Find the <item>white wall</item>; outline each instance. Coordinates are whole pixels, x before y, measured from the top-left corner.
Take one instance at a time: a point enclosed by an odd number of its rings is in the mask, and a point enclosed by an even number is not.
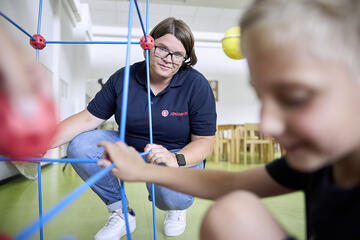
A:
[[[249,73],[246,60],[233,60],[226,56],[223,51],[220,44],[218,46],[212,47],[197,47],[196,51],[198,58],[198,64],[194,66],[198,70],[203,73],[208,80],[218,80],[218,90],[217,115],[217,124],[236,124],[248,122],[259,122],[259,109],[260,105],[254,92],[249,83]]]
[[[105,80],[114,72],[125,65],[126,45],[49,45],[40,52],[40,62],[46,66],[52,73],[52,80],[55,96],[59,104],[60,114],[62,119],[85,108],[85,96],[86,90],[93,95],[100,89],[96,79],[101,78]],[[194,33],[197,40],[196,49],[199,63],[194,67],[204,74],[207,79],[219,81],[219,101],[217,102],[218,124],[257,122],[259,118],[259,103],[253,91],[248,82],[249,75],[246,60],[232,60],[223,53],[220,42],[213,42],[217,35],[213,33]],[[51,0],[44,1],[42,26],[41,31],[43,36],[48,40],[72,40],[77,41],[88,40],[85,31],[80,25],[73,22],[65,6],[64,1]],[[1,0],[1,10],[25,29],[32,34],[36,33],[37,26],[38,0]],[[35,55],[29,43],[28,37],[6,21],[0,18],[0,22],[7,28],[23,48]],[[112,29],[102,28],[97,26],[93,40],[123,41],[127,39],[119,37],[110,37],[100,32],[107,32],[111,33]],[[131,63],[144,60],[142,50],[138,45],[133,45],[131,49]],[[68,89],[67,98],[61,98],[59,93],[60,89],[59,82],[60,78],[67,83]],[[132,29],[136,36],[133,40],[138,42],[141,29]],[[211,39],[211,44],[206,44],[206,38]]]
[[[87,54],[86,46],[76,45],[62,45],[48,44],[43,50],[40,50],[40,61],[50,72],[52,76],[51,79],[55,97],[59,103],[59,107],[62,119],[85,107],[85,81],[83,76],[83,72],[87,72],[86,67],[89,66]],[[66,9],[64,1],[51,0],[43,1],[41,31],[41,35],[47,40],[71,40],[75,41],[86,40],[86,35],[84,31],[79,30],[79,27],[71,21],[69,13]],[[38,8],[39,1],[33,0],[1,0],[1,11],[32,35],[36,33],[37,29]],[[35,57],[35,50],[29,45],[29,37],[1,17],[0,22],[23,48]],[[60,99],[59,95],[59,82],[60,78],[68,84],[68,93],[66,99]]]
[[[40,50],[40,55],[39,62],[45,66],[49,73],[49,79],[53,87],[53,93],[58,106],[59,116],[61,120],[81,110],[85,107],[85,80],[81,71],[87,72],[86,67],[89,66],[87,59],[87,52],[84,46],[48,44],[43,50]],[[82,40],[86,39],[86,35],[84,31],[80,31],[78,26],[71,21],[69,13],[65,7],[65,1],[51,0],[45,0],[43,4],[41,31],[41,35],[47,40]],[[37,33],[37,31],[39,0],[1,0],[0,5],[0,10],[20,26],[32,35]],[[0,23],[13,37],[20,47],[35,57],[35,50],[29,45],[29,37],[0,16]],[[67,93],[65,97],[61,97],[60,90],[60,79],[67,83]],[[46,155],[49,157],[58,157],[58,150],[53,150]],[[85,59],[84,64],[78,59]]]

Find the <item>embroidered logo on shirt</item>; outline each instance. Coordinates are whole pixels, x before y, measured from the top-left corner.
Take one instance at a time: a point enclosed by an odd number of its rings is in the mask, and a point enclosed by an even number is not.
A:
[[[162,113],[161,113],[163,117],[167,117],[169,114],[168,110],[163,110]]]
[[[188,115],[188,112],[172,112],[171,111],[170,116],[184,116]]]
[[[162,110],[161,114],[163,117],[172,116],[178,117],[187,116],[188,114],[188,112],[172,112],[169,114],[168,110]]]

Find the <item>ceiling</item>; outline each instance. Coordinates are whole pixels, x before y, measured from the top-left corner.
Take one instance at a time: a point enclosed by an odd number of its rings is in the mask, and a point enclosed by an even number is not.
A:
[[[170,16],[182,19],[189,25],[193,32],[209,32],[224,33],[229,28],[238,24],[240,15],[252,0],[150,0],[149,9],[149,25],[150,29],[162,20]],[[128,23],[129,0],[81,0],[81,3],[85,3],[89,4],[92,26],[124,27],[127,27]],[[139,0],[138,2],[143,21],[145,22],[146,4],[146,0]],[[134,15],[133,25],[136,29],[141,27],[136,13]],[[137,11],[134,8],[134,13]]]

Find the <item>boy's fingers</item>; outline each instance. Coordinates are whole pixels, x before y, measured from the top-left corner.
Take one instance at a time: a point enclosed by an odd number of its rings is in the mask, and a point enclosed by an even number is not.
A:
[[[97,146],[100,147],[104,147],[106,152],[111,153],[116,149],[115,144],[111,142],[107,141],[102,141],[98,143]]]
[[[120,141],[117,141],[115,144],[121,148],[127,147],[128,146],[124,143]]]
[[[147,144],[144,149],[144,152],[150,151],[151,147],[150,144]]]
[[[133,153],[139,154],[139,152],[133,147],[128,147],[129,151],[131,151]]]
[[[161,145],[155,144],[149,144],[149,145],[152,149],[155,148],[156,149],[157,148],[161,148]]]
[[[103,147],[105,148],[103,156],[103,158],[106,158],[107,160],[114,161],[112,157],[112,156],[116,156],[115,155],[116,148],[114,143],[107,141],[102,141],[97,144],[98,147]]]
[[[107,149],[111,147],[111,146],[114,144],[108,141],[102,141],[98,143],[97,146],[99,147],[103,147]]]
[[[144,150],[147,151],[149,151],[154,148],[157,148],[162,145],[152,144],[148,144],[146,145]]]
[[[111,162],[107,160],[103,159],[101,161],[100,159],[97,163],[99,166],[103,167],[107,167],[111,165]]]
[[[152,154],[160,153],[164,152],[164,149],[160,148],[155,148],[151,149],[151,151]]]

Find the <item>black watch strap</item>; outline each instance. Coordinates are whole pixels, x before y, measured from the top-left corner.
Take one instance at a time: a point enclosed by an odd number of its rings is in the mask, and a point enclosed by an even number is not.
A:
[[[183,154],[179,153],[175,153],[176,158],[177,160],[177,164],[178,162],[179,167],[184,167],[186,164],[185,156]]]

